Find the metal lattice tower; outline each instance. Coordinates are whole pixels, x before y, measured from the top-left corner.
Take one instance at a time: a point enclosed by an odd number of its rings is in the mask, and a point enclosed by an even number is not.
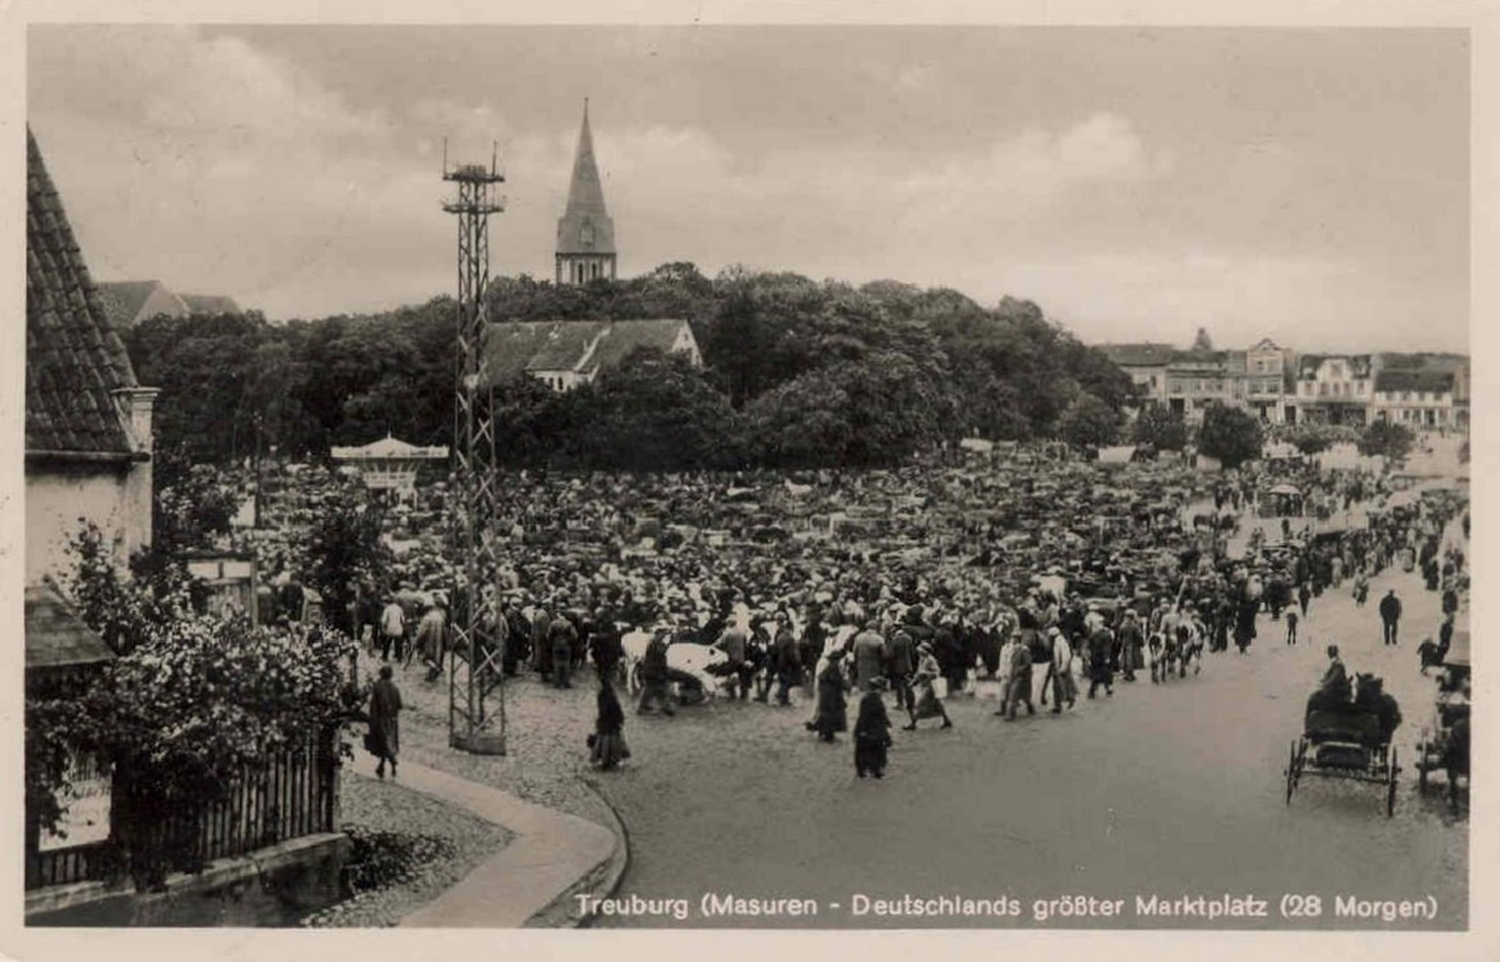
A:
[[[458,524],[465,582],[454,603],[454,637],[449,659],[450,693],[450,746],[478,754],[506,754],[506,721],[500,664],[504,635],[498,624],[501,614],[497,530],[499,499],[495,437],[493,392],[486,375],[484,336],[487,320],[486,295],[489,277],[488,216],[503,210],[504,200],[493,191],[505,178],[497,173],[493,154],[491,166],[463,165],[448,170],[445,144],[443,180],[457,184],[457,197],[444,201],[442,208],[458,217],[458,284],[454,444],[460,500]]]

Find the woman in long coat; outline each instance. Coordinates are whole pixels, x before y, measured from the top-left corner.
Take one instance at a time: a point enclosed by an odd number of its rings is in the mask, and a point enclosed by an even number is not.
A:
[[[597,699],[598,712],[595,725],[595,732],[591,740],[590,763],[601,770],[608,771],[617,767],[622,760],[629,758],[631,754],[623,736],[624,712],[608,673],[601,673],[601,684]]]
[[[892,742],[890,731],[891,724],[883,699],[883,693],[886,687],[883,679],[876,679],[860,700],[854,733],[855,751],[855,766],[858,777],[864,778],[867,773],[882,779],[887,763],[888,749]]]
[[[369,732],[365,746],[378,760],[376,772],[378,778],[384,778],[385,763],[389,761],[393,778],[395,777],[399,750],[399,712],[403,709],[402,697],[392,678],[394,672],[389,664],[381,666],[378,679],[372,687],[369,714]]]
[[[818,732],[820,741],[831,742],[835,740],[835,734],[847,730],[847,704],[845,694],[848,682],[842,664],[842,651],[836,650],[829,654],[827,664],[817,678],[817,712],[811,727]]]
[[[910,725],[903,726],[904,730],[915,730],[917,721],[928,718],[943,717],[943,729],[954,727],[942,702],[938,697],[933,682],[941,673],[930,642],[924,642],[918,646],[919,662],[916,674],[913,680],[917,698],[910,710]]]

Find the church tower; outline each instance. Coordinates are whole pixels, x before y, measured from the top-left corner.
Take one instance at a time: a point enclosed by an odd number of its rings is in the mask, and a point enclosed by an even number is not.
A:
[[[606,209],[594,154],[588,114],[588,102],[585,98],[583,117],[565,212],[558,222],[556,256],[556,284],[582,284],[601,278],[613,280],[616,276],[616,252],[612,221]]]

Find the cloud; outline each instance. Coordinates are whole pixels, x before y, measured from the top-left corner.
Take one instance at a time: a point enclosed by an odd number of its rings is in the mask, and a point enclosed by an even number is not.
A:
[[[995,141],[988,151],[978,155],[958,155],[934,169],[917,170],[897,184],[900,190],[916,199],[926,196],[953,197],[959,205],[975,195],[1031,205],[1048,203],[1069,191],[1093,185],[1137,182],[1168,175],[1174,163],[1169,152],[1151,152],[1126,118],[1099,112],[1063,130],[1030,129],[1014,137]]]
[[[932,86],[936,73],[934,68],[929,66],[908,64],[901,67],[896,72],[893,85],[898,92],[909,92],[923,90]]]
[[[70,39],[70,57],[107,53],[97,83],[119,86],[117,109],[106,113],[90,107],[100,101],[80,96],[44,112],[35,129],[96,274],[102,278],[158,278],[179,290],[223,292],[275,315],[355,310],[374,301],[414,297],[405,275],[427,271],[402,247],[424,234],[451,239],[437,203],[442,190],[437,159],[420,155],[419,142],[382,110],[354,108],[309,73],[233,37],[208,38],[189,28],[166,30],[85,31]]]

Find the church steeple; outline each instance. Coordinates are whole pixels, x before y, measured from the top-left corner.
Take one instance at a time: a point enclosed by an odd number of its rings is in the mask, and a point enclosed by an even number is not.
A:
[[[558,222],[556,256],[556,284],[578,284],[601,278],[614,279],[616,275],[616,253],[612,222],[605,205],[601,182],[595,159],[586,98],[565,212]]]

